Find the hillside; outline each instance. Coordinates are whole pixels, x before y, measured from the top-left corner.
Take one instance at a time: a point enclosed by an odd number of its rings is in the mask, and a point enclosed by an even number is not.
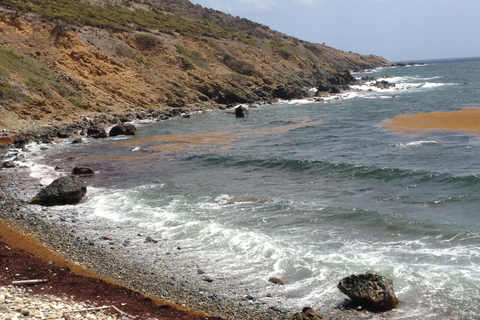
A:
[[[334,86],[341,89],[352,80],[349,71],[389,65],[388,61],[380,57],[339,51],[322,44],[312,44],[274,31],[266,26],[193,4],[186,0],[92,0],[86,1],[52,0],[0,0],[0,126],[5,131],[18,133],[25,132],[34,124],[52,124],[79,120],[82,115],[124,113],[140,108],[147,110],[218,108],[218,104],[257,103],[308,96],[312,87],[328,93]]]

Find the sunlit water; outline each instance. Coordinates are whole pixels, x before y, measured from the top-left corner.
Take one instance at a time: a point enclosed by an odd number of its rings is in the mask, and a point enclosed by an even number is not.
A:
[[[472,135],[440,132],[426,135],[408,136],[394,134],[378,124],[399,114],[457,110],[467,107],[480,107],[480,60],[448,62],[431,62],[421,66],[383,69],[355,76],[394,76],[385,80],[396,83],[396,89],[354,92],[327,103],[296,101],[251,109],[249,117],[241,119],[222,113],[198,114],[189,119],[179,118],[138,127],[140,135],[133,137],[88,141],[81,145],[64,144],[42,153],[44,165],[31,166],[34,174],[44,180],[53,179],[51,168],[60,164],[68,170],[74,165],[87,165],[97,171],[96,175],[86,180],[89,186],[88,197],[79,207],[79,221],[90,225],[100,218],[127,227],[115,230],[116,237],[127,237],[140,232],[161,240],[166,248],[170,242],[187,249],[181,252],[185,260],[194,260],[202,268],[238,281],[260,298],[273,290],[267,279],[277,276],[286,282],[274,292],[289,306],[301,308],[306,305],[321,309],[329,308],[345,298],[336,287],[339,280],[351,274],[374,270],[393,279],[396,293],[401,302],[397,318],[448,319],[477,319],[480,312],[480,138]],[[68,157],[76,158],[66,163]]]

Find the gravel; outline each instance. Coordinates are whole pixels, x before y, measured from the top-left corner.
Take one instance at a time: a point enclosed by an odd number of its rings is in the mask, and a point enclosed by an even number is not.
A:
[[[26,318],[33,319],[47,319],[51,320],[60,319],[112,320],[119,319],[116,315],[109,315],[108,312],[111,307],[99,308],[95,306],[84,303],[75,302],[67,297],[61,297],[45,294],[45,295],[29,293],[29,290],[21,287],[6,286],[0,288],[0,320],[17,320]],[[130,316],[124,316],[122,320],[130,319]]]

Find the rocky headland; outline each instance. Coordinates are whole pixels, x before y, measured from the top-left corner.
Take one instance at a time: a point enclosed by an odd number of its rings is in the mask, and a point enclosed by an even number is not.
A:
[[[99,0],[81,1],[49,0],[45,1],[9,1],[0,3],[0,126],[5,137],[14,134],[28,134],[33,125],[60,127],[64,124],[82,121],[83,117],[115,114],[125,116],[135,110],[142,109],[154,117],[163,117],[165,113],[177,113],[181,110],[217,109],[223,106],[241,103],[268,103],[276,100],[318,96],[342,90],[356,79],[349,72],[394,64],[380,57],[340,51],[323,44],[313,44],[279,33],[265,26],[180,0],[159,1],[149,0],[135,1]]]

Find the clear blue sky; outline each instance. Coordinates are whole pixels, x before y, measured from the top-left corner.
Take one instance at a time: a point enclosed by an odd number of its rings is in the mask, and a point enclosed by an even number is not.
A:
[[[374,54],[382,56],[391,61],[408,61],[415,60],[480,56],[480,0],[191,0],[192,3],[221,11],[266,25],[273,29],[309,42],[322,43],[340,50],[351,51],[362,54]]]

